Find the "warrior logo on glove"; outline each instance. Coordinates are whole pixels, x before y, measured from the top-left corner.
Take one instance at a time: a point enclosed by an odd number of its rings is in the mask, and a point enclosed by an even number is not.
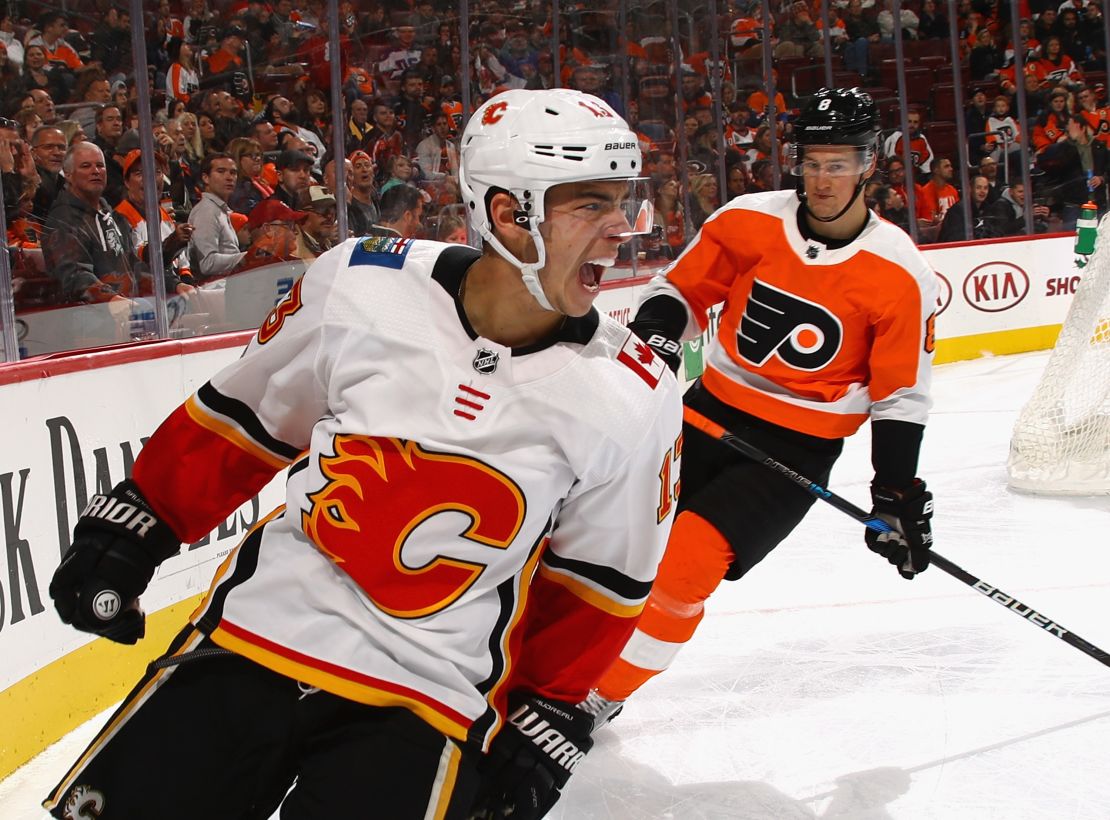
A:
[[[534,708],[542,708],[557,714],[562,721],[574,721],[574,716],[558,708],[554,703],[537,699],[522,706],[509,716],[509,723],[519,729],[522,735],[528,738],[548,755],[550,759],[566,769],[568,773],[573,773],[586,752],[573,742],[569,740],[536,712]]]

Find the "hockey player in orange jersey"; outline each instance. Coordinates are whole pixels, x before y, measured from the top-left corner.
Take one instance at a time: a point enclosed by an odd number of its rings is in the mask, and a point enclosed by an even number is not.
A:
[[[137,602],[161,562],[205,534],[286,467],[285,504],[266,517],[227,558],[190,621],[44,803],[54,817],[112,820],[270,817],[279,805],[283,820],[378,817],[399,820],[481,817],[535,820],[546,814],[591,744],[592,716],[577,707],[629,637],[650,589],[670,528],[681,431],[680,388],[662,360],[624,326],[593,307],[602,275],[631,235],[651,231],[650,196],[638,207],[643,162],[635,135],[609,105],[580,91],[506,91],[478,109],[462,134],[460,188],[485,249],[392,237],[354,237],[318,257],[266,320],[240,359],[206,382],[153,433],[126,482],[92,499],[49,589],[61,618],[79,629],[130,644],[142,636],[144,620]]]
[[[794,123],[796,137],[792,169],[798,189],[739,196],[713,214],[683,254],[649,284],[630,327],[677,368],[681,340],[704,331],[708,307],[724,302],[718,335],[707,350],[705,375],[687,392],[684,403],[818,484],[825,484],[845,438],[871,419],[874,510],[898,530],[892,537],[866,532],[866,543],[910,578],[928,566],[932,497],[916,474],[919,449],[928,409],[936,285],[933,271],[903,231],[868,211],[860,192],[876,166],[878,119],[873,100],[859,89],[821,89],[807,103]],[[652,593],[636,630],[587,703],[600,718],[611,716],[636,689],[668,666],[702,620],[705,601],[723,579],[739,580],[792,532],[813,503],[815,497],[687,424],[685,430],[678,515]]]

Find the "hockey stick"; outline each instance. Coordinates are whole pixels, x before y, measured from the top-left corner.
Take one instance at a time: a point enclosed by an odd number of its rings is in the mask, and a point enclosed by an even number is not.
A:
[[[724,443],[751,459],[782,475],[796,485],[873,530],[879,532],[890,532],[894,529],[885,522],[786,466],[693,409],[683,406],[684,421],[707,435]],[[929,553],[931,563],[972,588],[1105,665],[1110,666],[1110,654],[1085,640],[1010,595],[978,578],[931,549]]]

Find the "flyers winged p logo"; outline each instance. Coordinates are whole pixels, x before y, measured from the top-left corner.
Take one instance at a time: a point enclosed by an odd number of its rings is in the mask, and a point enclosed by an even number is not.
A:
[[[754,283],[737,331],[737,348],[742,357],[756,366],[762,366],[774,355],[788,365],[800,370],[815,371],[827,365],[839,352],[843,338],[841,321],[824,307],[757,280]]]

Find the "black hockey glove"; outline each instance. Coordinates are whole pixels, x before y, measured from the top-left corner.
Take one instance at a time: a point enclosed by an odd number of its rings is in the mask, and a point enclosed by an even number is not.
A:
[[[520,694],[511,696],[507,722],[480,763],[482,782],[471,815],[471,820],[499,820],[510,817],[514,820],[536,820],[545,816],[558,800],[562,789],[582,758],[593,745],[590,735],[594,719],[587,713],[568,703]]]
[[[159,564],[178,551],[181,541],[154,513],[132,480],[124,480],[106,495],[94,495],[75,526],[73,542],[51,580],[49,592],[62,621],[82,631],[93,633],[123,644],[135,644],[145,634],[145,617],[138,604],[138,597],[146,588]]]
[[[895,532],[881,533],[868,529],[865,535],[866,543],[871,550],[884,556],[897,568],[902,577],[911,579],[928,567],[932,538],[930,520],[933,514],[933,497],[922,480],[916,479],[908,487],[898,490],[872,485],[873,514],[894,527]]]
[[[664,333],[662,327],[665,323],[650,319],[636,319],[629,323],[628,328],[651,348],[660,357],[673,373],[677,373],[681,362],[682,347],[680,342],[670,338]]]

